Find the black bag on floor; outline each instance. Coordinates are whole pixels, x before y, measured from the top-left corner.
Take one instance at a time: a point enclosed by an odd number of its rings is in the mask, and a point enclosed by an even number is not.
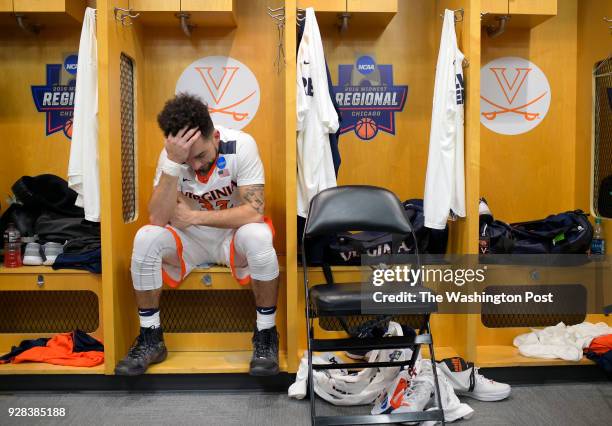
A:
[[[489,249],[491,254],[586,254],[590,248],[593,233],[593,229],[586,214],[580,210],[576,210],[548,216],[545,219],[509,224],[496,220],[491,223],[483,223],[480,230],[481,238],[489,238]]]

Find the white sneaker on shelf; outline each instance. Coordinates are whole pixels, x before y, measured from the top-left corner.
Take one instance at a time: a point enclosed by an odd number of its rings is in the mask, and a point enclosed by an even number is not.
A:
[[[43,264],[43,260],[40,251],[41,248],[39,243],[31,242],[26,244],[23,260],[23,265],[34,266],[38,266]]]
[[[452,385],[457,394],[470,397],[482,401],[498,401],[507,398],[511,392],[511,388],[509,384],[501,383],[486,378],[478,372],[478,368],[459,357],[454,358],[448,358],[437,364],[440,370]]]
[[[63,253],[63,244],[55,242],[48,242],[43,245],[45,259],[43,263],[45,265],[53,265],[58,255]]]

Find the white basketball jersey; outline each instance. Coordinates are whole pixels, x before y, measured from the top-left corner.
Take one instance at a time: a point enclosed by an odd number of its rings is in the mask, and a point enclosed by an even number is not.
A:
[[[215,127],[220,132],[219,155],[214,165],[206,176],[200,175],[187,165],[183,165],[177,184],[177,189],[187,198],[191,200],[194,208],[198,206],[200,210],[221,210],[233,207],[238,204],[239,197],[236,188],[240,186],[264,184],[264,171],[255,140],[248,134],[238,130]],[[161,166],[167,157],[166,149],[163,149],[160,155],[155,178],[154,185],[157,185],[161,176]]]
[[[98,86],[96,24],[95,9],[86,8],[83,23],[79,47],[76,83],[72,138],[68,171],[68,185],[79,194],[74,205],[84,208],[85,219],[94,222],[100,222],[100,184],[98,154]]]
[[[434,229],[444,229],[450,212],[460,217],[465,217],[464,138],[464,83],[462,67],[464,56],[458,48],[454,24],[454,13],[447,9],[445,13],[436,71],[428,160],[424,196],[424,206],[425,226]]]
[[[298,216],[307,217],[310,200],[319,192],[327,188],[336,186],[336,178],[329,140],[329,134],[337,131],[339,125],[338,116],[334,108],[329,92],[322,41],[313,8],[307,8],[304,26],[304,33],[297,54],[297,153],[298,169],[297,173],[298,197]]]

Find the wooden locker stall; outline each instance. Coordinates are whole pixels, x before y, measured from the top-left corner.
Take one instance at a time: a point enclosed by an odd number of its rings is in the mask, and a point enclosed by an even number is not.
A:
[[[0,3],[0,73],[2,77],[0,91],[3,101],[0,107],[0,131],[2,142],[0,148],[0,215],[8,208],[7,198],[14,182],[24,175],[33,176],[47,173],[54,174],[66,179],[70,152],[71,127],[48,119],[45,112],[38,112],[33,97],[33,86],[69,86],[74,78],[63,61],[70,55],[77,53],[85,7],[94,2],[80,1],[48,1],[6,0]],[[23,340],[51,336],[60,332],[68,332],[77,328],[93,334],[97,339],[103,339],[103,288],[101,276],[78,270],[54,270],[49,266],[25,266],[18,268],[5,268],[0,265],[0,353],[4,354]],[[35,363],[0,365],[0,374],[103,374],[105,365],[90,368],[68,367]],[[56,98],[61,114],[71,114],[67,100],[71,91],[62,89],[62,101]],[[24,29],[18,25],[16,14],[21,16]]]
[[[589,212],[590,129],[591,115],[591,81],[587,75],[587,69],[593,66],[596,56],[602,59],[609,53],[610,42],[605,48],[600,42],[606,29],[604,23],[597,27],[593,15],[604,15],[603,2],[586,2],[571,0],[559,0],[546,5],[551,10],[556,10],[556,15],[529,27],[513,26],[514,16],[510,10],[511,19],[505,32],[494,38],[488,36],[485,26],[482,32],[481,56],[483,66],[494,59],[513,56],[528,59],[542,70],[550,84],[551,101],[547,114],[535,128],[519,135],[504,135],[482,125],[480,145],[480,195],[486,198],[495,218],[510,223],[542,218],[552,213],[580,208]],[[515,316],[502,316],[485,326],[479,315],[472,317],[473,340],[476,346],[475,363],[483,367],[561,365],[574,363],[562,361],[522,357],[512,343],[515,336],[530,331],[529,326],[555,325],[560,319],[547,319],[551,323],[527,324],[531,320]],[[541,271],[539,267],[492,266],[487,274],[493,281],[514,284],[539,284],[538,275]],[[549,275],[551,283],[565,284],[572,281],[569,275],[574,271],[558,272]],[[523,14],[541,14],[544,2],[533,2],[533,8],[520,9]],[[584,320],[592,322],[611,321],[600,315],[587,315]],[[584,358],[579,364],[592,364]],[[565,323],[572,323],[572,318],[565,317]],[[600,38],[594,42],[596,32]],[[488,25],[483,18],[483,25]]]
[[[473,199],[478,192],[477,185],[478,126],[471,123],[477,114],[478,103],[471,101],[477,97],[479,58],[479,9],[471,0],[445,1],[411,0],[374,2],[352,1],[333,2],[309,0],[298,0],[297,4],[299,8],[314,7],[321,33],[326,57],[333,83],[339,84],[339,64],[354,64],[361,55],[369,55],[379,64],[393,64],[393,85],[408,85],[407,99],[403,111],[395,113],[394,134],[379,131],[374,139],[363,141],[352,130],[339,136],[339,144],[342,160],[338,177],[338,185],[361,184],[385,187],[397,194],[400,199],[423,198],[428,152],[436,64],[444,9],[463,9],[463,21],[455,23],[459,45],[471,64],[464,69],[467,97],[465,126],[466,168],[466,194]],[[466,316],[434,314],[431,320],[437,359],[465,354],[467,349]],[[468,218],[477,217],[477,203],[467,204],[469,217],[450,224],[448,253],[467,253],[477,251],[477,239],[471,236],[470,228],[477,232],[477,222]],[[298,357],[302,354],[306,346],[302,268],[298,267],[299,325]],[[346,266],[331,267],[338,282],[357,282],[361,280],[360,267]],[[315,320],[318,336],[337,337],[345,333],[339,329],[321,325]],[[349,12],[348,29],[342,33],[338,29],[338,14]],[[311,283],[325,282],[321,268],[312,268]]]
[[[254,73],[260,88],[260,103],[255,117],[243,130],[255,137],[264,164],[266,177],[266,215],[272,218],[276,232],[274,243],[281,267],[281,281],[277,324],[281,338],[280,368],[286,371],[286,326],[285,223],[285,76],[275,68],[278,40],[277,30],[267,14],[268,2],[247,0],[174,2],[114,1],[98,2],[105,5],[99,12],[106,14],[103,23],[109,47],[104,56],[108,69],[101,91],[108,94],[104,106],[108,127],[101,134],[107,145],[106,160],[114,182],[106,196],[110,205],[109,237],[113,250],[105,260],[114,273],[105,284],[109,286],[109,309],[115,346],[108,361],[107,374],[125,354],[138,331],[137,309],[134,299],[129,269],[133,238],[138,228],[148,223],[147,204],[153,189],[153,178],[159,154],[163,146],[163,135],[158,127],[156,117],[166,101],[174,96],[178,78],[189,65],[200,58],[211,56],[227,56],[242,62]],[[151,368],[147,371],[154,374],[176,373],[247,372],[251,354],[251,339],[255,322],[255,308],[250,287],[242,287],[232,278],[229,268],[215,266],[208,269],[197,269],[189,275],[178,289],[165,288],[161,304],[161,314],[169,355],[166,361]],[[138,202],[138,215],[134,222],[125,224],[121,215],[121,173],[120,60],[122,51],[132,59],[135,71],[135,100],[136,190]],[[133,17],[123,24],[114,18],[115,7],[129,9]],[[185,25],[181,28],[180,13],[187,13]]]
[[[612,31],[610,22],[603,19],[612,20],[612,2],[603,2],[596,0],[580,0],[578,10],[578,37],[577,82],[577,114],[576,137],[576,169],[574,190],[576,203],[578,207],[594,215],[592,196],[586,189],[592,186],[591,154],[593,141],[593,72],[597,64],[609,57],[612,50]],[[602,218],[608,254],[610,253],[610,246],[612,239],[612,220],[608,218]]]

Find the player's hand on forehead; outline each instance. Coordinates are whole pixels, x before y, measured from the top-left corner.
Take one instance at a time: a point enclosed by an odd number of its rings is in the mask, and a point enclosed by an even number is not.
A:
[[[201,131],[196,127],[190,128],[186,125],[174,135],[169,135],[165,140],[165,146],[168,157],[170,160],[180,164],[185,163],[189,157],[191,147],[201,135]]]
[[[186,141],[190,138],[195,135],[195,133],[199,132],[199,128],[197,127],[193,127],[185,126],[178,131],[175,136],[173,137],[183,139],[181,140]]]

